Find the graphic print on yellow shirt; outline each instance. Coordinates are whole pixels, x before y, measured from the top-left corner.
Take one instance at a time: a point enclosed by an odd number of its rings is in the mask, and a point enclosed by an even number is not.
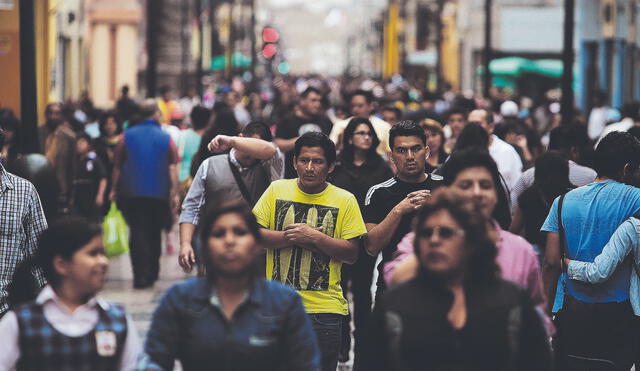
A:
[[[257,221],[262,227],[276,231],[282,231],[288,225],[296,223],[304,223],[320,229],[327,235],[337,239],[347,240],[360,237],[367,232],[355,196],[347,191],[329,184],[321,193],[309,194],[299,190],[296,178],[273,181],[255,205],[253,211]],[[267,247],[266,278],[291,286],[297,290],[308,313],[333,313],[345,315],[350,313],[340,285],[342,262],[331,258],[318,250],[297,246],[274,249]]]
[[[297,290],[324,291],[329,289],[330,270],[329,266],[331,259],[328,255],[319,252],[315,252],[296,246],[291,248],[277,250],[274,252],[272,280],[278,281],[293,287]],[[319,205],[301,203],[285,200],[276,200],[276,231],[282,231],[288,225],[296,223],[303,223],[315,227],[321,227],[324,234],[333,238],[339,210],[338,208]]]

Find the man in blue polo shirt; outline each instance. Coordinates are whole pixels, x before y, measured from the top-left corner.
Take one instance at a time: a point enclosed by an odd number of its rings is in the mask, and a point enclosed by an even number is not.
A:
[[[151,99],[143,102],[141,112],[146,119],[141,123],[127,129],[124,133],[116,149],[113,177],[114,190],[111,195],[112,201],[116,198],[130,229],[130,253],[133,271],[135,288],[144,288],[152,286],[159,274],[159,260],[161,252],[161,234],[163,227],[168,227],[171,223],[171,210],[175,209],[178,203],[177,188],[177,165],[179,158],[176,146],[168,134],[163,131],[159,123],[160,113],[156,101]]]
[[[558,332],[556,348],[560,369],[566,369],[567,355],[583,358],[606,360],[616,363],[616,369],[629,370],[633,361],[636,334],[632,309],[629,302],[630,264],[621,264],[608,281],[594,285],[566,279],[565,274],[561,275],[561,247],[558,211],[559,199],[556,199],[541,230],[548,232],[544,266],[544,282],[549,304],[554,303],[552,311],[557,312],[556,323]],[[565,233],[565,252],[567,258],[591,263],[601,251],[620,224],[640,211],[640,189],[635,187],[640,171],[640,142],[628,133],[614,132],[606,136],[596,148],[594,162],[597,178],[594,182],[568,192],[563,200],[561,220]]]

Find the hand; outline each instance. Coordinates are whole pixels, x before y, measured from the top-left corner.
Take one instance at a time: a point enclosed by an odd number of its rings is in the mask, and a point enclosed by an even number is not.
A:
[[[415,191],[406,196],[408,197],[412,205],[414,205],[417,210],[423,206],[425,206],[431,195],[430,191],[428,190],[421,190],[419,191]]]
[[[209,151],[215,153],[223,152],[233,147],[233,137],[225,135],[218,135],[212,139],[208,146]]]
[[[109,195],[109,199],[112,203],[113,202],[116,200],[117,196],[116,191],[114,190],[112,190]]]
[[[103,206],[104,202],[104,195],[99,194],[96,196],[95,203],[98,208],[101,208]]]
[[[568,258],[564,258],[563,260],[565,272],[567,270],[569,265],[572,260]]]
[[[322,227],[317,227],[315,228],[303,223],[294,223],[296,224],[291,224],[285,227],[284,232],[284,238],[293,244],[300,245],[315,245],[316,238],[318,237],[318,233],[322,234]]]
[[[527,139],[525,135],[517,135],[516,140],[516,145],[520,148],[526,148],[528,145]]]
[[[195,254],[193,249],[190,244],[181,244],[178,257],[178,262],[181,267],[187,272],[191,271],[195,262]]]

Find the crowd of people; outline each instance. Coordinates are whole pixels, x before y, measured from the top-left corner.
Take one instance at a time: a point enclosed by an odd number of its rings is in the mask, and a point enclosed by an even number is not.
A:
[[[39,133],[40,147],[55,184],[30,182],[13,174],[21,157],[20,121],[8,110],[0,111],[2,129],[0,177],[0,248],[0,333],[9,345],[0,349],[0,370],[73,369],[170,370],[178,360],[186,371],[212,366],[232,370],[334,370],[349,361],[355,370],[627,370],[640,361],[640,268],[640,139],[640,104],[632,101],[617,111],[606,106],[602,93],[588,117],[577,112],[573,124],[561,125],[559,105],[552,93],[536,107],[527,97],[494,96],[491,100],[447,92],[437,95],[397,78],[385,84],[371,80],[350,82],[312,77],[275,79],[270,90],[249,93],[237,79],[198,96],[194,90],[178,101],[167,86],[156,99],[134,100],[125,86],[113,110],[100,111],[85,96],[78,104],[48,104]],[[160,275],[161,248],[178,249],[176,263],[195,276],[170,288],[157,306],[143,347],[125,308],[99,298],[108,267],[99,224],[113,202],[121,210],[130,229],[130,251],[135,289],[151,288]]]

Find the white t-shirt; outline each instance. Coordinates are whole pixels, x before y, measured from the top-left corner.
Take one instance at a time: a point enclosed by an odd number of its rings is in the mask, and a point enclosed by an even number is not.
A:
[[[496,163],[499,171],[503,178],[509,191],[512,189],[522,173],[522,167],[523,167],[521,159],[516,150],[509,144],[499,138],[495,135],[491,135],[493,139],[488,151]]]

